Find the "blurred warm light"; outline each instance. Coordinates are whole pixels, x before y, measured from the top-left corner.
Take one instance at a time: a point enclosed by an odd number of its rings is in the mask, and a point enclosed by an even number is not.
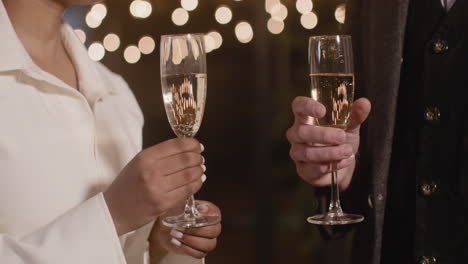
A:
[[[285,26],[283,21],[282,20],[278,20],[274,18],[270,18],[268,21],[267,26],[268,30],[273,34],[279,34],[284,30],[284,26]]]
[[[80,29],[75,29],[74,31],[80,41],[80,42],[84,44],[86,41],[86,35],[84,31]]]
[[[233,15],[231,10],[229,7],[223,6],[217,9],[215,13],[215,18],[217,22],[221,24],[225,24],[229,23],[232,19]]]
[[[92,12],[88,12],[85,18],[85,21],[88,27],[92,28],[96,28],[100,26],[102,22],[103,21]]]
[[[172,20],[174,24],[180,26],[184,25],[188,22],[189,18],[189,14],[188,13],[185,9],[181,8],[178,8],[174,10],[172,14]]]
[[[254,33],[253,32],[252,26],[247,22],[241,22],[237,24],[235,28],[235,33],[238,40],[242,43],[246,43],[250,42],[253,38]]]
[[[311,12],[313,8],[313,4],[312,0],[297,0],[296,5],[296,9],[297,9],[299,13],[304,14],[309,13]]]
[[[146,18],[150,16],[152,12],[152,6],[150,2],[143,0],[134,0],[130,5],[130,14],[136,18]]]
[[[130,46],[128,46],[124,51],[124,58],[127,63],[132,64],[138,62],[141,57],[141,55],[140,51],[137,46],[132,45]]]
[[[90,11],[90,12],[94,14],[95,17],[101,20],[102,20],[106,17],[107,13],[107,8],[104,4],[100,3],[93,5],[93,6]]]
[[[91,59],[95,61],[101,61],[105,54],[105,50],[101,43],[95,42],[91,44],[88,49],[88,54]]]
[[[214,49],[216,49],[220,48],[223,42],[223,40],[222,36],[219,32],[215,31],[211,31],[213,32],[209,32],[208,35],[212,37],[214,41],[215,45],[214,44]]]
[[[288,14],[288,10],[286,6],[280,3],[275,5],[274,5],[271,10],[271,16],[276,19],[279,20],[284,20],[287,18]]]
[[[271,14],[272,10],[273,7],[281,3],[280,2],[279,0],[265,0],[265,8],[267,12]]]
[[[213,37],[209,35],[205,35],[204,37],[205,47],[205,51],[206,53],[210,53],[211,51],[215,49],[215,41]]]
[[[112,52],[116,51],[120,46],[120,40],[119,36],[113,33],[109,33],[111,34],[106,35],[103,41],[103,43],[104,47],[107,51]]]
[[[152,37],[148,36],[145,36],[141,38],[138,43],[138,47],[141,53],[146,54],[146,55],[152,53],[154,50],[156,45],[154,40]]]
[[[338,6],[335,11],[335,17],[336,19],[339,23],[344,24],[345,20],[346,7],[345,4],[342,4]]]
[[[182,8],[183,8],[188,11],[192,11],[196,9],[198,5],[198,0],[181,0],[181,4]]]
[[[311,29],[315,28],[318,23],[318,19],[317,15],[314,12],[310,12],[310,13],[303,14],[301,17],[301,23],[303,27],[307,29]]]

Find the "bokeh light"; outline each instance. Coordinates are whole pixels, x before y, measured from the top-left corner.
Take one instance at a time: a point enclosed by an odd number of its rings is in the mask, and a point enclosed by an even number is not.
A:
[[[153,38],[149,36],[144,36],[139,40],[138,44],[138,47],[141,53],[146,54],[150,54],[155,50],[156,44]]]
[[[265,0],[265,8],[267,12],[271,14],[273,7],[281,3],[280,2],[279,0]]]
[[[217,9],[215,13],[215,18],[217,22],[221,24],[225,24],[229,23],[232,19],[233,15],[231,10],[229,7],[223,6]]]
[[[80,41],[80,42],[84,44],[86,41],[86,36],[85,32],[81,29],[75,29],[74,31]]]
[[[271,18],[268,20],[267,27],[271,34],[279,34],[283,31],[285,26],[283,21],[282,20],[278,20],[274,18]]]
[[[198,5],[198,0],[181,0],[181,4],[182,8],[183,8],[188,11],[192,11],[196,9]]]
[[[98,42],[95,42],[91,44],[88,49],[88,54],[91,59],[95,61],[99,61],[102,60],[105,55],[105,50],[102,44]]]
[[[235,34],[240,43],[249,43],[253,38],[254,34],[252,26],[247,22],[244,21],[237,24],[235,28]]]
[[[304,14],[301,17],[301,24],[304,28],[308,29],[312,29],[316,27],[318,23],[318,19],[317,15],[313,12],[308,13]]]
[[[93,6],[90,11],[97,19],[102,20],[106,17],[107,13],[107,8],[104,4],[100,3],[94,5]]]
[[[100,26],[102,22],[103,21],[92,12],[88,12],[85,18],[85,21],[88,27],[92,28],[96,28]]]
[[[312,0],[297,0],[296,3],[296,9],[297,9],[299,13],[303,14],[310,13],[313,9],[313,4]]]
[[[124,58],[127,63],[132,64],[136,63],[140,60],[141,56],[141,54],[139,48],[133,45],[129,46],[124,50]]]
[[[181,8],[178,8],[174,10],[172,14],[172,20],[175,25],[180,26],[184,25],[188,22],[189,18],[189,14],[185,9]]]
[[[213,37],[207,34],[207,35],[204,36],[205,50],[206,53],[210,53],[211,51],[215,49],[215,41]]]
[[[109,33],[111,34],[106,35],[103,41],[103,43],[104,47],[107,51],[112,52],[116,51],[120,46],[120,40],[119,36],[113,33]]]
[[[288,10],[286,6],[280,3],[275,5],[274,5],[271,10],[271,16],[276,19],[279,20],[284,20],[287,18],[288,14]]]
[[[338,6],[335,11],[335,18],[339,23],[344,24],[345,22],[345,18],[346,8],[345,4],[342,4]]]
[[[214,49],[218,49],[222,46],[223,40],[222,36],[219,32],[215,31],[211,31],[213,32],[209,32],[208,35],[212,37],[214,40],[215,44]]]
[[[150,16],[152,12],[152,6],[150,2],[143,0],[134,0],[130,5],[130,14],[136,18],[146,18]]]

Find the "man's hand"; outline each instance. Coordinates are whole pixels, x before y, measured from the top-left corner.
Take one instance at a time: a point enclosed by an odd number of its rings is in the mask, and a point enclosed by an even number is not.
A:
[[[221,223],[204,227],[181,230],[172,229],[165,226],[161,223],[161,218],[155,224],[149,238],[151,254],[150,255],[152,259],[151,263],[158,263],[158,261],[153,261],[168,252],[187,255],[197,258],[202,258],[215,249],[217,244],[217,238],[221,232]],[[204,215],[222,215],[218,207],[211,203],[203,201],[197,201],[197,209]]]
[[[119,235],[126,233],[152,221],[161,214],[186,200],[189,196],[197,192],[206,178],[204,174],[205,168],[201,154],[203,146],[194,138],[176,138],[159,144],[142,151],[128,164],[104,194],[105,199]]]
[[[336,162],[339,173],[338,183],[341,189],[347,189],[351,181],[355,166],[355,155],[358,150],[360,138],[359,133],[360,126],[367,118],[371,108],[370,102],[365,97],[358,100],[353,103],[348,126],[346,130],[337,128],[317,126],[315,120],[324,116],[326,112],[325,106],[316,101],[307,97],[296,97],[291,106],[295,116],[295,123],[287,132],[287,138],[291,144],[290,155],[296,165],[299,176],[312,185],[319,187],[323,187],[331,184],[331,178],[329,174],[331,171],[330,163]]]

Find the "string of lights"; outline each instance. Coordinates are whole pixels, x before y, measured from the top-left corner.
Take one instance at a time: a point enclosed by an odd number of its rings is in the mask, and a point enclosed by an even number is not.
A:
[[[275,35],[280,34],[284,31],[285,27],[284,21],[287,19],[289,11],[287,6],[281,3],[281,0],[265,0],[265,8],[270,17],[267,22],[267,28],[270,33]],[[156,44],[155,40],[149,35],[145,35],[139,40],[137,45],[133,44],[127,45],[124,50],[124,58],[127,63],[132,64],[136,63],[140,60],[141,56],[150,54],[155,50]],[[121,42],[119,36],[113,33],[109,33],[104,38],[102,42],[96,41],[90,44],[88,48],[88,53],[90,58],[96,61],[102,60],[107,52],[113,52],[117,50],[121,47]],[[303,27],[308,30],[314,29],[318,23],[318,16],[313,10],[314,5],[312,0],[296,0],[295,5],[296,10],[301,14],[300,22]],[[171,15],[172,23],[177,26],[184,26],[189,22],[190,16],[190,12],[196,10],[199,5],[199,0],[180,0],[180,7],[175,9]],[[107,15],[107,6],[101,2],[92,6],[85,17],[86,24],[90,29],[94,29],[100,26]],[[130,15],[137,19],[145,19],[151,16],[153,10],[153,6],[149,0],[133,0],[129,6]],[[236,37],[239,42],[245,44],[251,42],[254,37],[254,31],[250,23],[246,21],[239,21],[234,28],[234,32]],[[206,52],[209,53],[220,48],[223,43],[223,37],[218,31],[211,31],[204,36]],[[232,9],[225,4],[215,9],[214,16],[215,20],[221,25],[227,25],[231,23],[234,17]],[[345,4],[340,4],[335,11],[335,18],[337,22],[343,24],[345,19],[345,13],[346,9]],[[86,34],[84,30],[77,28],[75,32],[82,43],[86,43]],[[240,3],[243,0],[233,0]]]

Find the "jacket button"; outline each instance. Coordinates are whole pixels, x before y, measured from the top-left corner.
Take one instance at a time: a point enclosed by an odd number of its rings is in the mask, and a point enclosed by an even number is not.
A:
[[[425,183],[420,186],[421,193],[425,196],[429,196],[433,195],[436,191],[438,187],[438,185],[434,183]]]
[[[420,264],[436,264],[438,263],[436,258],[431,256],[422,256],[417,263]]]
[[[439,108],[435,106],[427,106],[424,113],[424,119],[429,122],[434,124],[439,122],[441,115]]]
[[[449,49],[448,42],[444,40],[439,39],[435,41],[434,40],[433,46],[433,50],[435,54],[440,54],[448,50]]]

